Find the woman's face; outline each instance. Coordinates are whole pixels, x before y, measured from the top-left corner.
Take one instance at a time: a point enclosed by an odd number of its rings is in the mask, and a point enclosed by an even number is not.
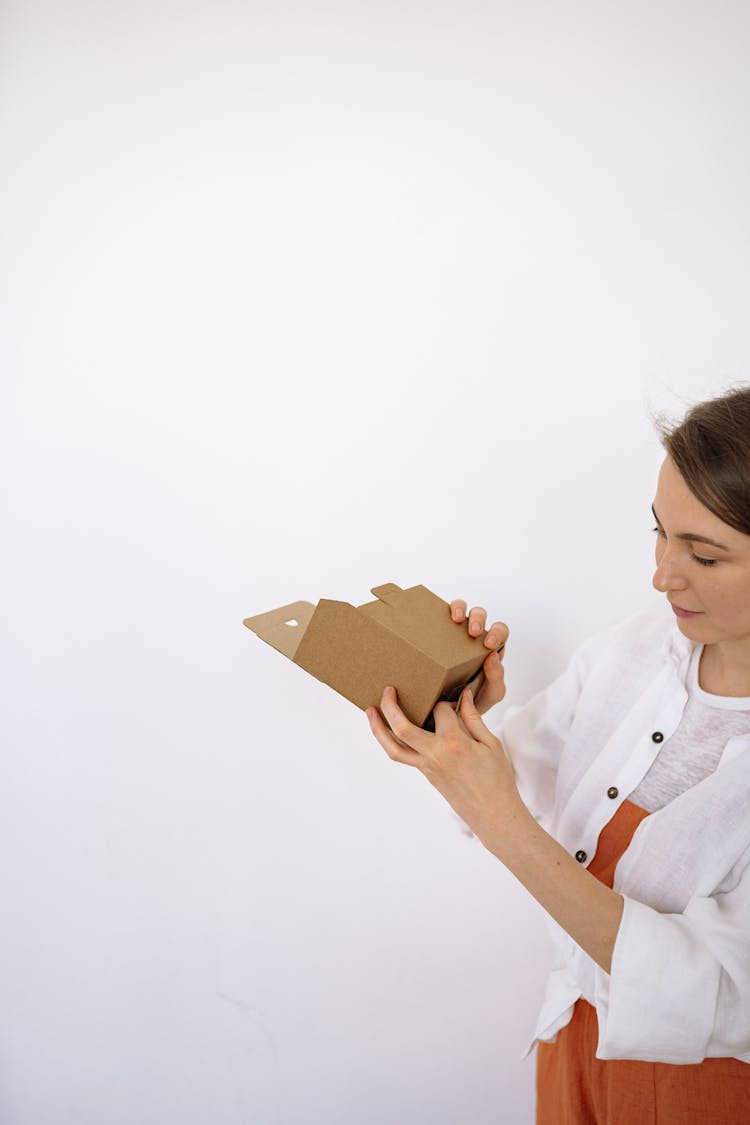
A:
[[[653,580],[654,587],[665,594],[673,608],[681,633],[698,643],[739,642],[750,648],[750,536],[737,531],[714,515],[692,494],[668,456],[660,470],[653,510],[657,525],[656,560],[657,566]]]

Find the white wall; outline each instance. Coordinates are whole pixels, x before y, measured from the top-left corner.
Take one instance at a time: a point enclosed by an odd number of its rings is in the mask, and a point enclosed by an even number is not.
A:
[[[0,1117],[5,1125],[383,1125],[531,1125],[533,1062],[519,1059],[533,1026],[548,954],[542,914],[499,864],[461,834],[448,808],[417,774],[391,764],[371,737],[364,715],[251,636],[241,618],[297,598],[368,600],[371,586],[390,580],[485,605],[513,628],[506,662],[510,698],[521,701],[560,670],[576,640],[627,612],[653,603],[649,506],[660,454],[649,417],[749,377],[750,8],[739,2],[323,2],[6,0],[0,11],[0,185],[3,552],[2,780],[0,784]]]

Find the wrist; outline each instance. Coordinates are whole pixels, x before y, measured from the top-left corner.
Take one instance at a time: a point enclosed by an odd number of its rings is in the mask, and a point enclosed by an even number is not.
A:
[[[475,833],[482,844],[503,863],[512,869],[512,861],[515,854],[524,847],[524,842],[529,839],[529,834],[539,827],[535,819],[521,798],[515,785],[504,799],[494,807],[492,818],[485,826],[479,826]]]

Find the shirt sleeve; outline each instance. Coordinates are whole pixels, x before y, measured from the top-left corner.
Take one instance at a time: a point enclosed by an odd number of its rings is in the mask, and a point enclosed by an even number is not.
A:
[[[557,770],[561,753],[571,726],[596,639],[578,647],[566,670],[546,688],[535,695],[525,705],[509,707],[498,723],[490,728],[501,741],[512,764],[521,798],[537,820],[546,827],[551,822],[554,805]]]
[[[627,896],[624,900],[624,911],[615,944],[610,975],[597,968],[595,997],[599,1024],[597,1057],[605,1059],[634,1059],[681,1064],[697,1063],[708,1057],[744,1057],[750,1062],[750,873],[746,867],[740,883],[730,892],[692,899],[682,914],[664,914]]]

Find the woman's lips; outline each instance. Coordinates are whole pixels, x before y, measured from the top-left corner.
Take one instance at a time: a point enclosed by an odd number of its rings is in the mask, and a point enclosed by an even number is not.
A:
[[[700,611],[690,611],[670,603],[673,610],[677,617],[682,618],[692,618],[700,615]]]

